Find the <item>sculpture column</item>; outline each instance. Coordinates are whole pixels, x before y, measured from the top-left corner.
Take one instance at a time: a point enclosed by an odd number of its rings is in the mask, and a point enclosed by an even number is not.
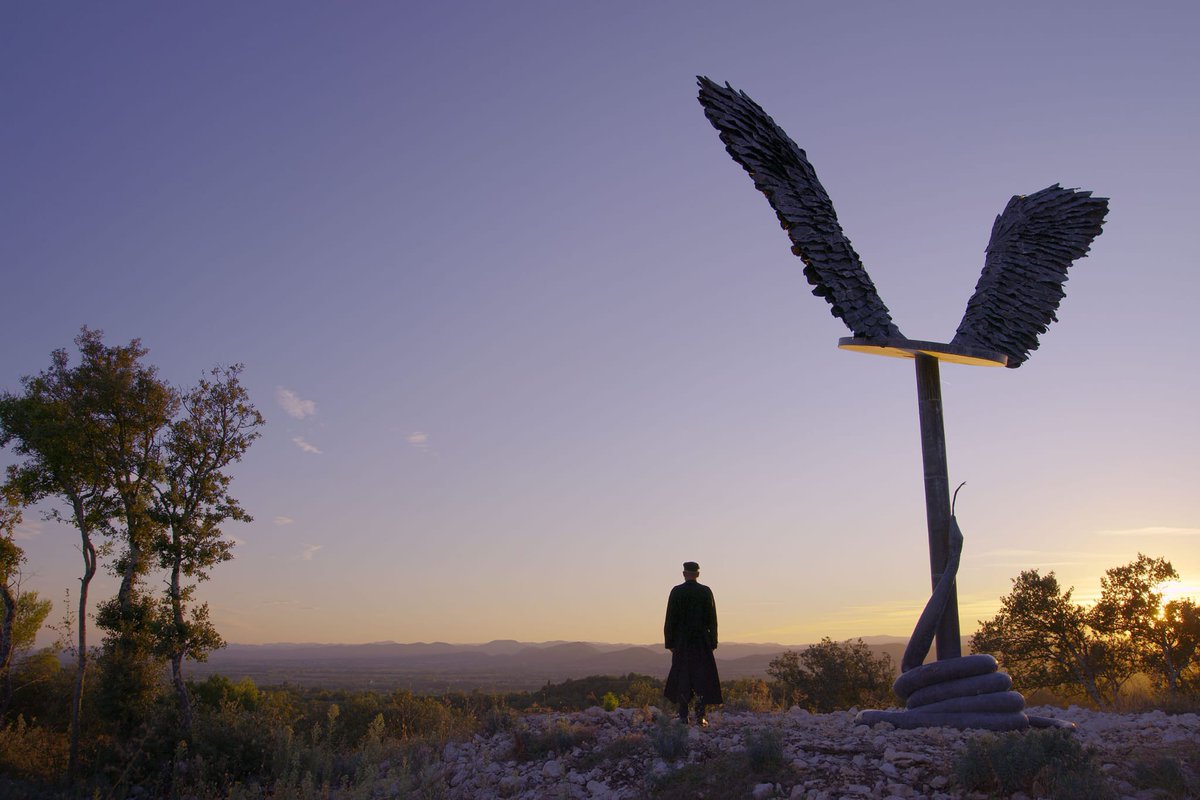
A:
[[[951,512],[948,473],[938,359],[925,353],[915,353],[919,419],[923,462],[928,538],[932,586],[936,587],[945,570],[949,555],[949,539]],[[956,587],[952,587],[936,635],[936,651],[938,660],[961,657],[961,642]]]

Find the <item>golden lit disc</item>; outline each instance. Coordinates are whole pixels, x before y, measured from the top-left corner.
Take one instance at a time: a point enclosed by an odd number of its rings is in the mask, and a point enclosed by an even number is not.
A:
[[[941,343],[904,339],[884,339],[880,340],[852,337],[839,338],[839,349],[898,358],[914,358],[919,353],[934,357],[940,361],[969,365],[998,367],[1007,365],[1007,356],[990,350],[964,347]]]

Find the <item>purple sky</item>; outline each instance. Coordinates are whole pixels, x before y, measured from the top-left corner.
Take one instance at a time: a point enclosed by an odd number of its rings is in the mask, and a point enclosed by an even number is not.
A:
[[[1057,182],[1112,198],[1106,231],[1072,272],[1058,322],[1020,370],[943,367],[950,474],[967,543],[958,586],[965,630],[992,613],[1020,569],[1054,570],[1086,600],[1104,571],[1145,553],[1170,559],[1200,594],[1200,437],[1195,323],[1200,121],[1198,10],[1190,3],[598,3],[6,3],[0,10],[0,261],[4,266],[0,386],[14,391],[85,325],[102,328],[112,344],[140,336],[165,378],[188,385],[213,363],[245,362],[245,381],[269,426],[236,473],[235,490],[256,522],[232,528],[238,555],[200,589],[225,637],[235,642],[526,639],[657,640],[667,591],[685,559],[697,559],[720,604],[723,639],[788,642],[909,631],[929,590],[913,365],[836,350],[845,328],[810,291],[769,206],[726,153],[695,99],[697,73],[748,91],[807,151],[895,321],[912,338],[949,340],[978,276],[993,219],[1010,197]],[[29,555],[26,585],[56,599],[77,586],[80,562],[72,533],[31,514],[19,534]]]

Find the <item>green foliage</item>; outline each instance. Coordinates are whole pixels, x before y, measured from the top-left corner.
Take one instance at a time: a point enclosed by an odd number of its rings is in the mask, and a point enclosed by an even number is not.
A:
[[[201,659],[223,642],[209,620],[206,606],[193,603],[193,583],[205,579],[213,565],[229,559],[232,543],[222,537],[221,523],[250,520],[229,492],[228,467],[242,458],[263,421],[239,383],[240,366],[211,370],[194,388],[181,392],[159,378],[155,367],[144,362],[148,351],[136,338],[126,345],[106,346],[102,332],[84,327],[75,340],[80,359],[74,367],[66,350],[53,351],[50,369],[23,379],[23,394],[0,393],[0,445],[9,446],[23,461],[8,468],[3,492],[7,505],[56,498],[69,510],[51,509],[50,518],[73,523],[80,533],[84,566],[79,600],[76,684],[73,691],[71,765],[76,767],[89,651],[86,634],[89,586],[107,549],[95,540],[102,536],[119,545],[109,569],[120,582],[116,596],[97,605],[96,624],[106,632],[100,713],[122,739],[136,735],[156,698],[158,674],[170,663],[181,727],[186,734],[191,722],[190,704],[181,669],[185,658]],[[11,549],[0,547],[0,601],[16,616],[8,583]],[[157,566],[169,573],[163,598],[146,591],[147,575]],[[0,652],[12,649],[7,627],[0,625]],[[0,524],[10,527],[12,514],[5,513]]]
[[[1091,614],[1071,599],[1073,588],[1061,589],[1053,572],[1043,577],[1035,570],[1028,570],[1014,579],[1012,592],[1001,599],[1001,609],[994,618],[982,622],[972,640],[972,651],[993,654],[1021,689],[1082,690],[1095,705],[1108,708],[1115,700],[1121,687],[1135,671],[1129,652],[1120,642],[1105,636],[1089,624]]]
[[[67,699],[71,697],[73,678],[70,670],[63,668],[58,651],[52,648],[46,648],[26,656],[13,665],[12,678],[14,690],[10,710],[11,719],[23,714],[27,720],[35,720],[53,729],[66,730],[70,717]]]
[[[557,684],[548,683],[543,688],[534,692],[513,694],[508,697],[508,702],[514,709],[523,710],[539,708],[563,711],[578,711],[601,704],[604,695],[610,693],[618,698],[620,705],[627,707],[644,707],[661,702],[664,683],[662,679],[631,673],[624,676],[609,676],[595,675],[577,679],[569,679]]]
[[[613,692],[609,691],[604,694],[601,699],[601,706],[605,711],[610,712],[614,711],[619,707],[620,703],[617,697]]]
[[[127,739],[144,730],[145,723],[158,703],[164,698],[161,691],[165,665],[138,642],[122,637],[109,637],[94,660],[94,679],[92,683],[90,699],[97,717],[96,722],[117,737]]]
[[[781,766],[784,758],[783,743],[783,733],[781,729],[776,727],[763,727],[748,731],[745,735],[745,750],[748,761],[752,769],[759,770]]]
[[[688,743],[688,729],[686,725],[674,717],[668,714],[660,714],[655,720],[654,724],[650,731],[650,741],[653,748],[660,758],[669,761],[677,760],[686,756]]]
[[[1041,689],[1084,697],[1097,707],[1114,708],[1126,686],[1139,672],[1148,675],[1160,691],[1174,697],[1200,690],[1200,610],[1191,599],[1176,600],[1163,606],[1160,585],[1179,576],[1169,561],[1140,554],[1132,563],[1107,570],[1101,581],[1101,598],[1089,609],[1071,600],[1073,589],[1062,590],[1052,572],[1043,577],[1036,570],[1022,572],[1013,582],[1012,592],[1001,599],[1000,613],[982,622],[972,641],[972,650],[994,654],[1024,692]]]
[[[660,679],[631,674],[626,677],[628,684],[626,690],[619,694],[621,705],[627,708],[637,708],[646,709],[662,702],[664,682]]]
[[[67,737],[60,731],[55,731],[43,726],[29,725],[23,715],[18,715],[14,721],[0,728],[0,775],[47,785],[56,784],[65,772],[67,764]]]
[[[377,715],[366,727],[356,746],[346,747],[340,728],[338,705],[328,706],[323,724],[313,724],[303,737],[277,720],[264,729],[262,717],[231,705],[214,712],[198,709],[191,749],[181,742],[174,759],[173,791],[216,798],[244,796],[282,798],[353,797],[404,796],[420,782],[414,772],[432,761],[432,750],[422,742],[397,740],[389,736],[382,715]]]
[[[786,703],[798,705],[816,713],[825,713],[849,708],[890,703],[893,670],[890,657],[885,654],[876,656],[861,639],[839,643],[825,637],[821,642],[800,652],[788,651],[770,662],[768,669]]]
[[[244,678],[236,683],[218,673],[210,676],[202,682],[189,685],[191,692],[198,704],[203,704],[215,710],[229,703],[246,711],[253,711],[257,709],[263,696],[259,689],[250,678]]]
[[[1092,752],[1082,747],[1070,731],[1053,729],[984,736],[968,741],[966,749],[956,758],[953,771],[959,785],[965,791],[1000,792],[1004,797],[1018,792],[1067,800],[1100,800],[1117,796],[1102,774],[1098,760]]]
[[[46,599],[42,599],[36,591],[29,590],[21,592],[16,601],[13,630],[13,648],[15,653],[20,653],[32,647],[38,634],[53,608],[53,601]],[[0,624],[2,624],[5,616],[4,609],[0,606]]]
[[[159,566],[168,572],[167,589],[146,624],[153,637],[154,652],[170,662],[182,728],[190,728],[191,708],[181,670],[185,657],[203,662],[209,653],[224,646],[224,641],[210,621],[207,604],[193,603],[194,584],[188,581],[206,581],[213,566],[231,559],[233,543],[224,537],[220,526],[228,521],[248,522],[252,520],[228,490],[232,480],[227,468],[240,460],[259,435],[264,421],[238,380],[243,367],[238,365],[225,369],[212,369],[195,387],[179,396],[180,415],[169,423],[161,440],[161,478],[151,485],[152,499],[148,516],[163,532],[154,543]]]
[[[179,737],[171,689],[160,681],[161,691],[135,730],[118,736],[110,723],[86,725],[81,750],[79,796],[189,796],[198,798],[263,797],[364,797],[420,795],[443,744],[451,738],[464,739],[479,729],[483,703],[501,709],[500,698],[480,696],[418,697],[408,693],[336,692],[292,687],[260,689],[247,679],[236,682],[215,676],[191,686],[196,710],[191,738]],[[0,729],[0,780],[25,779],[45,789],[61,782],[66,766],[64,726],[28,723],[23,715],[20,730]],[[48,691],[46,698],[63,707],[68,698]],[[574,742],[584,741],[588,733],[583,729],[569,732]],[[542,741],[563,746],[558,730]]]

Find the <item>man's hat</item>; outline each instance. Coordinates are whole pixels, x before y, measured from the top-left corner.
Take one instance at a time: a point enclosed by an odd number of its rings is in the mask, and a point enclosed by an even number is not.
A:
[[[683,570],[687,572],[699,572],[699,566],[697,562],[692,561],[688,561],[683,563]]]

